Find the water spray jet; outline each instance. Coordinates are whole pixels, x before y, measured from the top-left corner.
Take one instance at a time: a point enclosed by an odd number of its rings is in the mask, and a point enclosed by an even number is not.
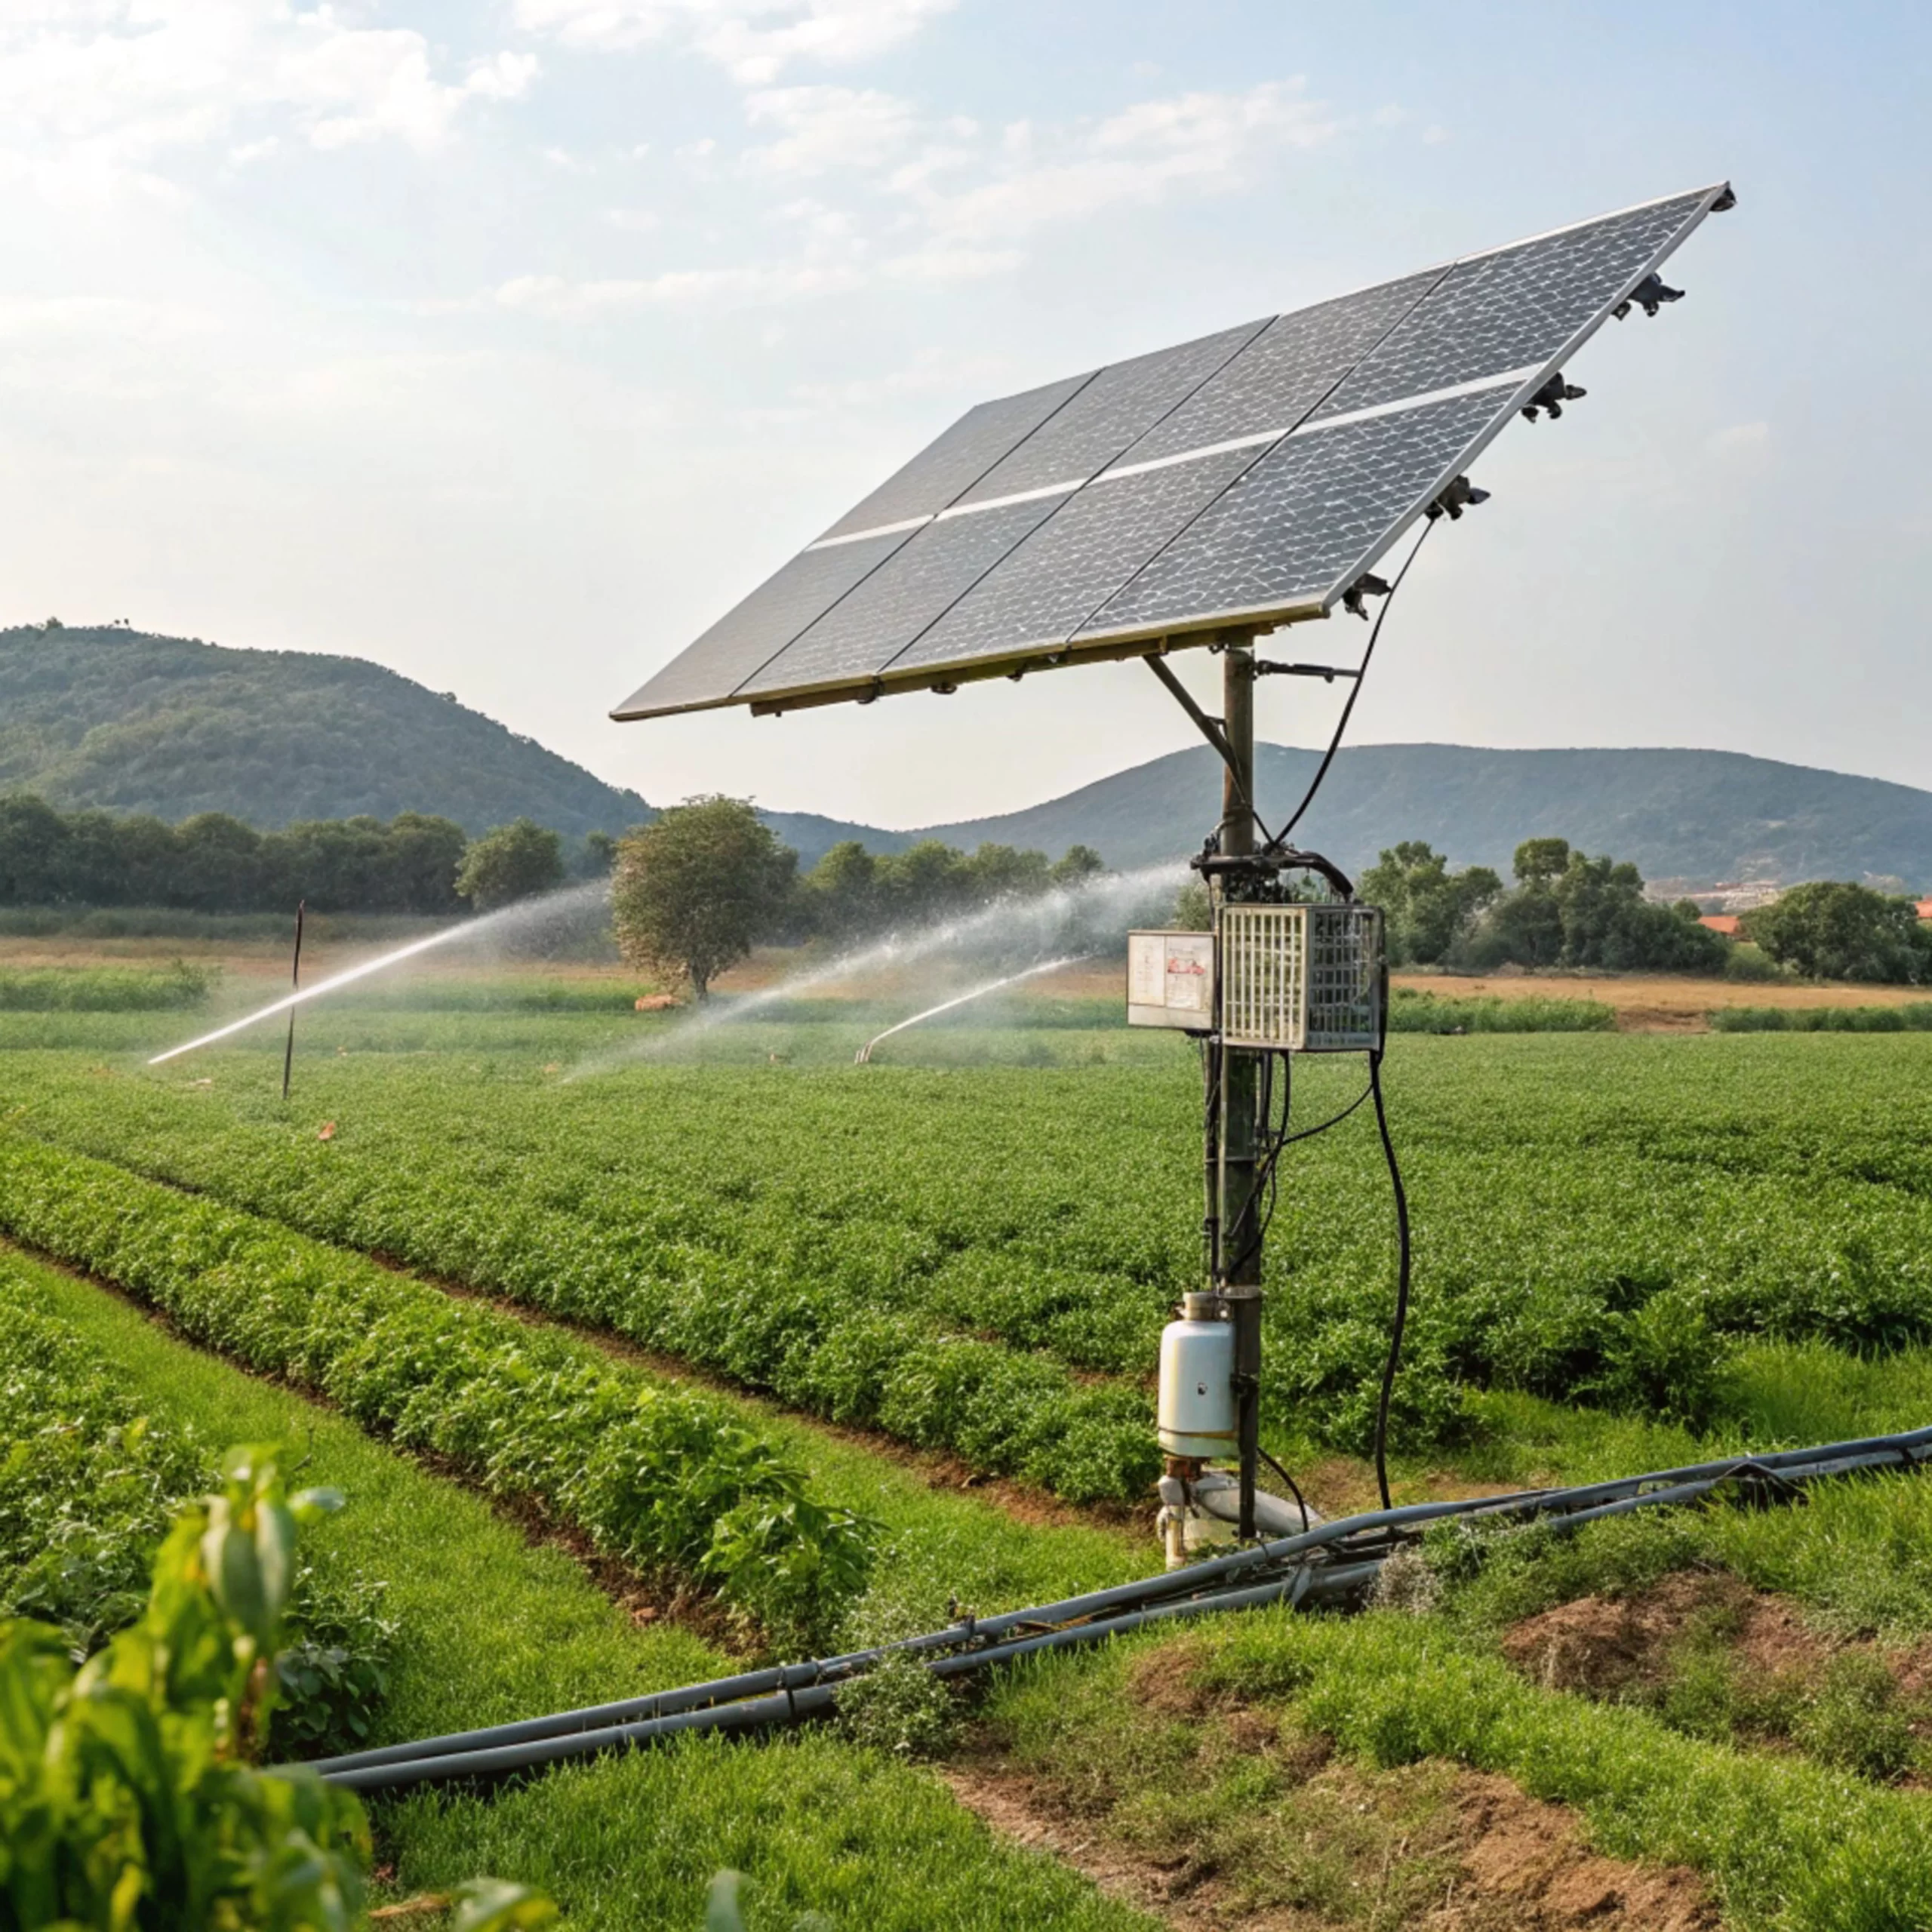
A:
[[[521,924],[540,924],[549,918],[589,902],[597,895],[608,893],[608,881],[599,879],[514,904],[418,940],[281,998],[206,1034],[152,1057],[146,1064],[155,1066],[230,1037],[262,1022],[434,950],[490,932],[509,930]]]
[[[894,1024],[875,1036],[858,1050],[854,1063],[869,1064],[874,1049],[885,1039],[930,1019],[1029,978],[1076,963],[1092,955],[1082,953],[1040,962],[980,986]]]

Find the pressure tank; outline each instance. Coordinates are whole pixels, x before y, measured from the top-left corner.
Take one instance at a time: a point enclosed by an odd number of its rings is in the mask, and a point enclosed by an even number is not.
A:
[[[1183,1316],[1164,1328],[1160,1349],[1157,1427],[1161,1448],[1169,1456],[1203,1459],[1230,1457],[1237,1451],[1235,1413],[1232,1382],[1234,1359],[1234,1327],[1226,1320],[1209,1318],[1211,1297],[1190,1295],[1185,1300]]]

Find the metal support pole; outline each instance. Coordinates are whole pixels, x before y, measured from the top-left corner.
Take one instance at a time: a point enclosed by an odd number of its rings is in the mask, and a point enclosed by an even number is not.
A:
[[[291,1008],[285,1043],[281,1097],[285,1103],[289,1100],[296,1024],[296,1011]],[[300,990],[300,974],[306,906],[305,900],[298,903],[295,928],[291,984],[294,990]]]
[[[1255,1497],[1258,1459],[1258,1400],[1261,1363],[1261,1235],[1257,1186],[1262,1057],[1256,1050],[1220,1048],[1220,1217],[1223,1277],[1220,1284],[1234,1327],[1234,1381],[1239,1456],[1239,1534],[1245,1540],[1256,1535]],[[1223,730],[1230,755],[1224,773],[1220,850],[1226,857],[1247,857],[1255,850],[1254,697],[1254,664],[1251,651],[1244,642],[1223,650]],[[1223,889],[1241,890],[1236,875],[1223,881]]]

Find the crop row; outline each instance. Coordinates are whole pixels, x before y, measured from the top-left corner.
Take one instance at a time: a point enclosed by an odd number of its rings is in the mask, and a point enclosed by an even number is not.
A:
[[[146,1112],[167,1091],[115,1081],[95,1097],[106,1103],[57,1127],[60,1139],[346,1246],[386,1255],[568,1320],[607,1327],[837,1423],[877,1427],[916,1447],[950,1450],[981,1471],[1020,1475],[1075,1502],[1130,1497],[1144,1491],[1158,1471],[1149,1401],[1140,1387],[1084,1384],[1060,1361],[984,1338],[1006,1324],[1008,1261],[970,1252],[952,1257],[949,1294],[928,1294],[928,1269],[946,1259],[944,1247],[900,1224],[830,1230],[817,1215],[795,1216],[789,1190],[770,1198],[724,1171],[683,1196],[648,1167],[613,1173],[608,1149],[546,1149],[539,1123],[511,1107],[489,1128],[449,1133],[448,1094],[432,1082],[346,1112],[331,1142],[226,1124],[216,1108],[175,1109],[163,1127]],[[1029,1294],[1076,1276],[1028,1267]],[[1144,1328],[1145,1294],[1112,1312]],[[1081,1300],[1081,1325],[1091,1331],[1106,1313]],[[1018,1339],[1031,1346],[1053,1338],[1029,1323]],[[42,1132],[54,1121],[38,1109],[26,1125]]]
[[[818,1413],[952,1448],[984,1469],[1021,1470],[1073,1497],[1132,1493],[1152,1463],[1145,1401],[1136,1389],[1079,1387],[1064,1367],[1144,1377],[1168,1310],[1198,1270],[1198,1079],[1180,1051],[1170,1064],[1051,1072],[650,1066],[614,1079],[558,1084],[478,1022],[475,1057],[355,1057],[305,1069],[302,1124],[282,1115],[252,1064],[217,1059],[212,1086],[94,1076],[66,1057],[0,1055],[0,1097],[20,1098],[27,1131],[200,1189],[342,1245],[395,1254],[415,1265],[708,1364]],[[1921,1037],[1786,1040],[1609,1035],[1399,1041],[1387,1078],[1415,1220],[1417,1299],[1398,1406],[1401,1441],[1417,1448],[1460,1426],[1465,1387],[1496,1386],[1703,1420],[1723,1414],[1724,1359],[1737,1337],[1819,1338],[1866,1351],[1932,1337],[1932,1064]],[[1269,1401],[1277,1429],[1358,1445],[1371,1414],[1394,1275],[1386,1176],[1367,1111],[1286,1159],[1268,1255]],[[1360,1069],[1348,1062],[1297,1075],[1297,1120],[1314,1121],[1355,1097]]]
[[[108,1363],[82,1343],[71,1327],[36,1306],[19,1263],[0,1254],[0,1616],[29,1616],[61,1626],[76,1647],[92,1650],[104,1635],[131,1620],[146,1595],[149,1564],[177,1505],[205,1486],[212,1464],[202,1445],[177,1429],[150,1426],[129,1399]]]
[[[194,1430],[149,1417],[131,1395],[118,1366],[45,1306],[30,1264],[0,1252],[0,1619],[20,1616],[57,1626],[75,1654],[91,1653],[137,1617],[148,1594],[149,1566],[177,1511],[213,1481],[218,1460]],[[278,1757],[308,1757],[358,1747],[387,1693],[397,1626],[386,1612],[383,1585],[337,1562],[319,1565],[304,1552],[295,1571],[284,1645],[276,1660],[281,1691],[272,1721],[271,1746]]]
[[[8,1136],[0,1138],[0,1228],[60,1259],[99,1273],[156,1306],[190,1338],[334,1401],[364,1426],[446,1459],[494,1493],[527,1501],[584,1531],[601,1550],[639,1568],[710,1577],[724,1598],[782,1638],[808,1639],[826,1626],[863,1580],[867,1530],[851,1512],[819,1503],[794,1463],[706,1398],[648,1384],[615,1371],[589,1345],[472,1305],[253,1217],[176,1192],[105,1164]]]

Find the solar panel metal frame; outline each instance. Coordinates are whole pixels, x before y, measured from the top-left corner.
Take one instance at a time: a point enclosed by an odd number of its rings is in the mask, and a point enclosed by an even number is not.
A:
[[[622,721],[744,704],[760,715],[838,703],[866,703],[899,691],[954,689],[961,684],[1000,677],[1017,679],[1037,670],[1150,655],[1213,642],[1229,632],[1251,632],[1327,617],[1346,593],[1426,512],[1444,489],[1485,451],[1519,411],[1714,211],[1734,205],[1728,182],[1703,188],[1660,197],[1438,264],[1437,278],[1398,321],[1337,379],[1329,395],[1344,384],[1458,268],[1575,231],[1683,200],[1697,204],[1681,224],[1552,353],[1525,369],[1457,386],[1472,394],[1492,386],[1499,401],[1494,415],[1355,558],[1314,594],[1284,604],[1241,605],[1189,614],[1186,619],[1107,629],[1048,645],[1035,642],[954,662],[921,663],[895,675],[891,666],[860,677],[748,692],[805,633],[797,633],[723,695],[667,705],[640,705],[655,681],[689,654],[680,653],[611,716]],[[1272,439],[1257,439],[1254,461],[1235,473],[1183,528],[1184,531],[1298,432],[1325,433],[1353,420],[1347,413],[1317,421],[1319,401]],[[1363,417],[1399,414],[1447,395],[1404,397],[1361,413]],[[826,537],[844,543],[868,534],[846,529],[851,511],[833,524]],[[989,465],[986,475],[1009,459],[1029,435],[1051,420],[1052,413]],[[1068,401],[1100,371],[1071,381]],[[1104,469],[1069,492],[1072,496],[1106,475]],[[1103,598],[1094,614],[1127,588],[1123,583]],[[883,568],[900,553],[897,546],[876,568]],[[976,485],[970,483],[953,502],[963,503]],[[1428,269],[1394,281],[1419,280]],[[917,521],[937,521],[938,511]]]

